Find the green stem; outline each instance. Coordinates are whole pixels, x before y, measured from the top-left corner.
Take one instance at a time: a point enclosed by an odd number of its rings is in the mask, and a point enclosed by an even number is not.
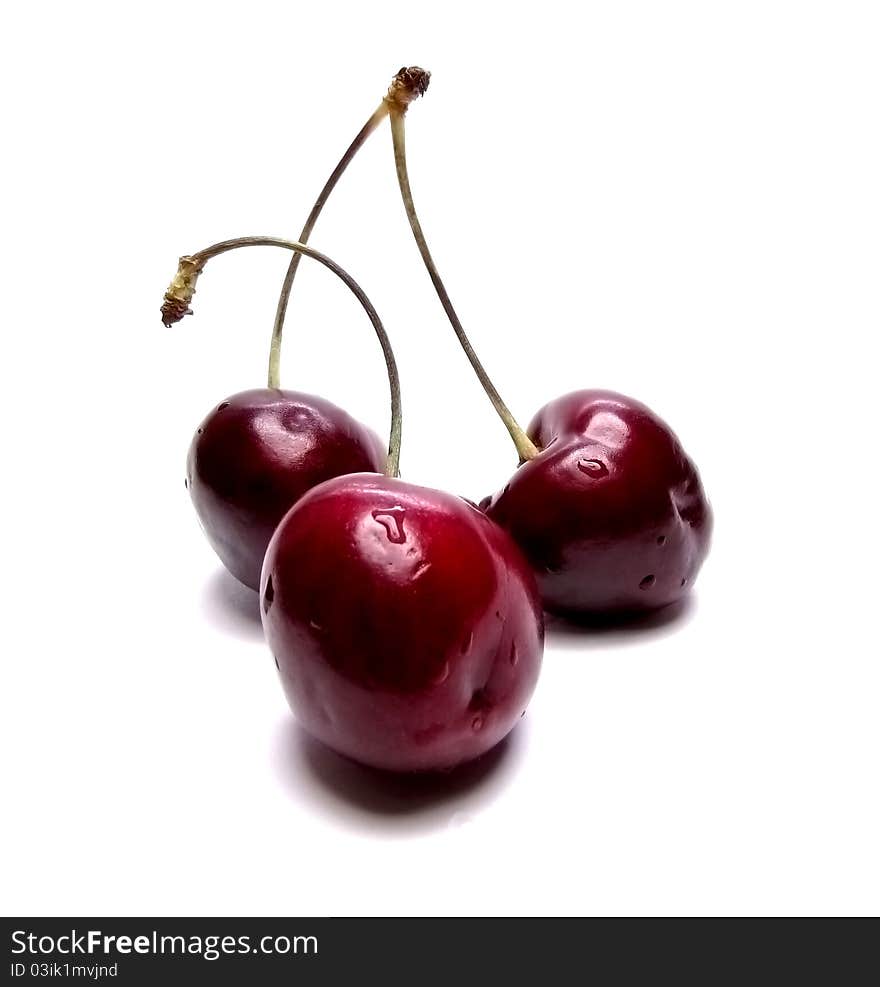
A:
[[[205,265],[210,259],[235,249],[253,246],[271,246],[280,247],[314,259],[329,269],[344,282],[356,297],[370,319],[382,348],[388,376],[391,404],[391,422],[388,453],[385,474],[392,477],[398,477],[402,426],[402,413],[399,376],[393,351],[386,331],[374,307],[361,287],[348,273],[329,257],[301,243],[274,237],[243,237],[217,243],[194,254],[180,258],[178,271],[166,293],[162,309],[163,321],[166,325],[172,324],[191,312],[189,305],[195,292],[196,282]]]
[[[383,100],[361,129],[329,177],[313,206],[299,237],[299,243],[306,244],[317,221],[328,199],[342,175],[365,142],[393,108],[403,110],[427,90],[431,74],[418,66],[403,66],[393,77]],[[283,328],[292,289],[301,256],[296,253],[291,259],[282,287],[277,307],[270,348],[268,372],[268,388],[277,388],[280,384],[280,365]]]
[[[384,100],[369,118],[336,166],[321,191],[301,231],[298,242],[302,244],[306,244],[327,200],[344,172],[362,146],[387,115],[389,111],[389,105]],[[280,387],[280,362],[283,329],[292,288],[302,254],[294,253],[286,273],[278,302],[270,347],[268,374],[268,388],[276,388]]]
[[[521,462],[534,458],[539,450],[520,426],[499,395],[471,345],[451,301],[431,255],[414,204],[407,169],[405,141],[405,109],[391,106],[390,118],[398,182],[408,220],[425,265],[448,318],[465,353],[483,388],[506,427],[515,445]]]

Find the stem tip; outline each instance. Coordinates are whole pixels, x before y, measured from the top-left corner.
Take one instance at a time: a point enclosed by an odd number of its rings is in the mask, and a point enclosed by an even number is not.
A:
[[[384,100],[399,111],[404,112],[415,99],[425,94],[428,88],[431,76],[430,72],[417,66],[404,66],[396,74],[392,80]]]
[[[165,294],[161,311],[163,324],[168,327],[180,321],[186,315],[192,314],[191,303],[196,287],[197,280],[203,269],[203,261],[195,256],[184,256],[179,259],[178,269]]]

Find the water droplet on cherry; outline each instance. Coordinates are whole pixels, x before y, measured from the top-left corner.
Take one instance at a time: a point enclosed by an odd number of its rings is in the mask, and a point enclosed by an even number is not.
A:
[[[399,505],[389,508],[377,509],[372,512],[372,518],[384,527],[389,541],[395,544],[402,544],[407,540],[404,528],[405,509]]]
[[[592,478],[597,479],[608,475],[608,469],[606,465],[600,461],[595,459],[588,459],[584,458],[579,460],[577,464],[579,470]]]
[[[645,590],[649,589],[655,584],[656,578],[654,574],[649,574],[642,579],[639,584],[640,589]]]

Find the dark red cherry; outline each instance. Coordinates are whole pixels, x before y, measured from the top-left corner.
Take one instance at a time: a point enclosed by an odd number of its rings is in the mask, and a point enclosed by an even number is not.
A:
[[[301,498],[280,523],[268,548],[262,573],[261,604],[264,628],[291,707],[305,729],[335,751],[375,768],[404,772],[448,769],[485,753],[509,733],[524,711],[539,674],[543,643],[542,615],[535,580],[509,535],[460,497],[382,476],[362,474],[330,480]]]
[[[554,400],[539,411],[527,431],[541,452],[518,469],[507,486],[486,505],[487,515],[508,530],[532,564],[546,610],[568,616],[644,611],[664,606],[681,598],[692,584],[708,550],[713,517],[696,469],[669,426],[642,403],[610,391],[582,390]]]
[[[254,389],[233,395],[215,407],[198,428],[190,447],[187,465],[187,485],[207,538],[228,570],[243,583],[257,591],[264,553],[274,530],[288,509],[308,490],[326,480],[349,472],[382,471],[387,457],[379,436],[330,402],[314,396],[280,389]]]

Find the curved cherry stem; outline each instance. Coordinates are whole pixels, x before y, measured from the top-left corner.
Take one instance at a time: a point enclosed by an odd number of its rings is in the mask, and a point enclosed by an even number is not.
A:
[[[241,237],[221,242],[190,255],[180,258],[178,270],[165,295],[162,309],[163,323],[169,326],[192,312],[190,306],[199,276],[210,259],[238,248],[254,246],[276,246],[312,258],[326,267],[342,280],[360,302],[371,322],[381,345],[388,375],[391,405],[391,421],[388,453],[385,474],[392,477],[398,477],[402,426],[402,414],[399,375],[391,344],[383,324],[371,302],[361,287],[348,273],[329,257],[301,243],[274,237]]]
[[[298,238],[299,243],[306,244],[327,200],[350,163],[366,141],[388,114],[389,110],[388,104],[384,100],[362,128],[334,169],[315,202]],[[302,254],[294,253],[287,270],[278,302],[270,347],[268,374],[268,388],[276,388],[280,387],[280,364],[283,329],[292,288]]]
[[[399,186],[409,223],[425,265],[448,318],[469,361],[492,404],[508,430],[517,450],[521,463],[532,458],[540,451],[520,426],[500,396],[473,349],[454,308],[430,252],[414,205],[407,168],[405,140],[405,108],[391,107],[390,118],[396,167]]]
[[[417,66],[403,66],[393,77],[385,96],[349,146],[329,177],[316,200],[299,236],[299,244],[306,244],[326,203],[341,177],[360,149],[393,108],[404,109],[427,90],[431,74]],[[294,254],[288,267],[278,301],[270,348],[268,371],[268,388],[280,387],[280,367],[283,330],[292,289],[300,261],[300,254]]]

